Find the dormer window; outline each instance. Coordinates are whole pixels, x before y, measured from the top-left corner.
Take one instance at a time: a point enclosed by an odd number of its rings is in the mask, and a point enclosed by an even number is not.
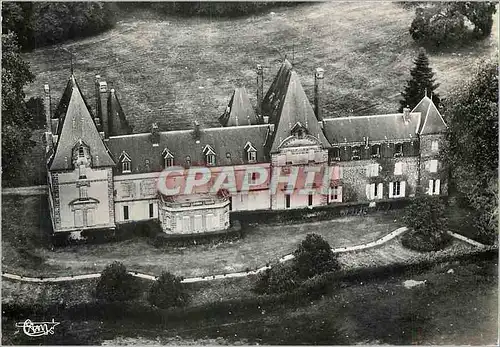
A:
[[[332,152],[332,160],[335,161],[340,161],[341,157],[340,159],[340,148],[338,147],[333,147]]]
[[[85,151],[83,146],[80,146],[78,150],[78,157],[81,158],[85,157]]]
[[[214,149],[210,146],[208,145],[207,144],[203,150],[203,153],[205,157],[205,162],[207,166],[215,166],[216,164],[216,157]]]
[[[247,161],[250,163],[255,163],[256,161],[257,150],[255,148],[250,142],[247,142],[245,145],[244,150],[246,151],[247,157]]]
[[[374,158],[380,158],[380,147],[382,147],[378,144],[376,144],[371,146],[371,157]]]
[[[125,152],[121,152],[123,153],[120,156],[119,161],[121,162],[122,166],[122,173],[130,173],[131,171],[131,159],[129,155]]]
[[[164,167],[170,167],[174,165],[174,157],[172,153],[166,148],[165,148],[162,153],[162,155],[164,159]]]
[[[191,160],[190,156],[186,156],[185,161],[185,163],[186,167],[190,167],[191,165]]]
[[[150,161],[151,160],[147,159],[145,161],[145,168],[148,172],[150,169]]]
[[[360,150],[359,146],[355,146],[357,147],[352,147],[352,154],[351,159],[354,160],[359,160],[360,158]]]
[[[403,156],[403,143],[396,143],[395,146],[394,157],[398,157]]]

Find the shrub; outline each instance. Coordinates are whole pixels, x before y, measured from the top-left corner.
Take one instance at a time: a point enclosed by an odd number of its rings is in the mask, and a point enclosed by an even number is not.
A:
[[[119,262],[114,262],[107,266],[103,271],[96,286],[96,298],[111,302],[131,300],[139,296],[139,286],[136,280],[132,275],[128,274],[124,265]]]
[[[178,306],[183,306],[187,303],[189,298],[185,288],[181,282],[182,278],[174,275],[168,272],[163,272],[158,279],[158,280],[153,283],[149,291],[148,300],[150,304],[162,308],[166,308]]]
[[[259,294],[283,294],[293,292],[300,283],[295,267],[291,264],[280,263],[262,273],[258,276],[254,291]]]
[[[451,238],[447,233],[447,220],[445,214],[445,207],[443,202],[438,198],[427,195],[419,194],[406,209],[404,219],[405,224],[412,230],[403,235],[402,240],[403,245],[408,248],[420,251],[434,251],[444,248],[449,242]]]
[[[331,248],[327,241],[325,240],[319,235],[313,233],[307,235],[305,240],[301,242],[298,248],[294,253],[295,257],[294,264],[296,271],[301,278],[307,278],[327,272],[338,270],[340,267],[336,255],[332,253]]]

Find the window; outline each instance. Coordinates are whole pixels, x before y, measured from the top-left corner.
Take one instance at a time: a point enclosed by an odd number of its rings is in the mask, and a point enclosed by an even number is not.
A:
[[[129,218],[129,207],[127,206],[123,206],[123,212],[124,220],[128,220]]]
[[[153,203],[150,203],[149,206],[149,217],[152,218],[154,217],[154,207]]]
[[[334,187],[330,187],[329,192],[330,202],[342,202],[342,187],[340,186],[332,186]]]
[[[162,153],[162,155],[164,159],[164,164],[165,168],[168,167],[170,167],[174,165],[174,157],[170,151],[169,152],[168,148],[165,148]]]
[[[85,186],[80,186],[79,189],[79,197],[81,200],[88,199],[88,194],[87,187]]]
[[[216,157],[214,149],[209,145],[206,145],[203,150],[203,154],[205,155],[205,164],[208,166],[215,166],[216,162]]]
[[[247,158],[249,162],[256,162],[256,151],[248,151],[247,153],[248,157],[249,158]]]
[[[403,144],[401,143],[396,143],[395,146],[394,156],[396,157],[401,156],[403,156]]]
[[[439,195],[440,193],[440,180],[438,179],[434,180],[429,180],[429,184],[428,195]]]
[[[84,147],[82,146],[80,146],[78,150],[78,157],[81,158],[85,156],[85,154]]]
[[[372,158],[380,158],[380,145],[376,144],[371,146],[371,154]]]
[[[438,160],[430,160],[429,166],[429,170],[432,174],[433,173],[437,172],[438,162]]]
[[[392,195],[394,196],[398,196],[400,195],[400,191],[401,185],[399,181],[395,182],[394,181],[393,186]]]
[[[313,194],[311,193],[309,193],[308,198],[308,206],[312,206],[313,204]]]
[[[81,164],[80,166],[79,164],[79,179],[84,179],[88,178],[86,176],[86,169],[85,165]]]
[[[232,211],[232,196],[230,196],[229,199],[229,211]]]
[[[251,172],[253,173],[249,174],[249,182],[250,184],[254,184],[257,179],[259,178],[259,174],[256,172]]]
[[[403,197],[405,196],[405,192],[406,182],[404,181],[398,181],[394,182],[390,182],[389,185],[389,198],[394,198]]]
[[[130,173],[131,171],[130,165],[130,161],[127,160],[122,162],[122,173]]]
[[[431,151],[433,152],[437,152],[439,149],[439,145],[438,141],[432,141],[431,144]]]
[[[250,143],[252,142],[247,142],[244,147],[244,149],[247,153],[247,161],[250,162],[256,162],[256,148]]]
[[[186,156],[185,162],[186,166],[186,167],[190,167],[191,165],[191,160],[190,156]]]
[[[366,185],[366,195],[368,200],[381,199],[382,199],[383,195],[383,183],[372,183]]]
[[[332,160],[335,161],[340,161],[340,148],[338,147],[334,147],[332,150]]]
[[[151,160],[147,159],[145,161],[145,170],[149,171],[150,169],[150,161]]]
[[[395,165],[394,171],[394,175],[402,175],[403,171],[403,163],[401,162],[396,162]]]
[[[207,154],[206,157],[206,164],[210,166],[215,166],[216,161],[215,160],[215,155],[213,154]]]
[[[285,194],[285,206],[287,209],[290,208],[290,194]]]
[[[366,169],[367,177],[377,177],[379,174],[379,164],[377,163],[373,164],[371,164],[367,165]]]
[[[352,155],[351,159],[354,160],[359,160],[360,158],[360,151],[359,146],[357,146],[352,148]]]
[[[174,161],[173,158],[167,157],[169,158],[165,158],[165,167],[172,167],[174,165]]]

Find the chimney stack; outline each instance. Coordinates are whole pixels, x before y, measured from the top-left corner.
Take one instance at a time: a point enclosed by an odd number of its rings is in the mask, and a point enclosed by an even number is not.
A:
[[[150,136],[153,148],[154,147],[158,147],[159,145],[159,128],[157,123],[152,123],[151,130],[151,136]]]
[[[198,145],[200,142],[201,135],[200,126],[199,122],[196,119],[194,122],[193,136],[195,140],[195,141]]]
[[[320,68],[317,68],[315,72],[314,94],[314,98],[315,114],[318,121],[322,121],[322,114],[321,110],[322,106],[321,101],[321,94],[323,90],[324,69]]]
[[[411,111],[409,107],[408,106],[404,108],[403,109],[403,118],[405,123],[408,123],[410,119],[410,111]]]
[[[100,81],[100,76],[96,74],[96,78],[95,82],[96,84],[97,106],[97,112],[99,119],[100,117],[100,122],[99,122],[102,126],[101,130],[105,133],[105,138],[109,138],[108,109],[108,89],[106,81]]]
[[[45,84],[44,87],[44,103],[46,122],[46,132],[51,133],[52,133],[51,116],[51,100],[50,89],[49,84]]]
[[[263,92],[263,69],[262,65],[258,64],[257,67],[257,113],[259,118],[263,117],[262,116],[262,112]]]

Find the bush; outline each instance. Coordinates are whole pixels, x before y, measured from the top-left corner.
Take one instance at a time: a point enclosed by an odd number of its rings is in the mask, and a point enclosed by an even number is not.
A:
[[[296,271],[295,267],[291,264],[280,263],[262,273],[258,276],[254,291],[259,294],[282,294],[289,293],[296,289],[301,282]]]
[[[448,223],[445,214],[445,205],[441,199],[427,195],[419,194],[406,209],[404,219],[405,224],[412,230],[403,235],[402,240],[402,244],[408,248],[420,251],[435,251],[443,248],[449,243],[451,239],[447,232]]]
[[[133,300],[139,296],[139,284],[133,276],[127,273],[125,266],[119,262],[114,262],[107,266],[103,271],[96,286],[96,298],[111,302]]]
[[[294,264],[296,271],[301,278],[309,278],[314,276],[320,274],[337,270],[340,268],[336,254],[332,253],[331,248],[327,241],[325,240],[319,235],[313,233],[307,235],[305,240],[301,242],[298,248],[294,253],[295,257]]]
[[[185,288],[181,282],[182,278],[174,275],[168,272],[163,272],[160,276],[157,281],[153,283],[149,291],[148,300],[151,305],[161,308],[166,308],[179,306],[183,306],[187,303],[189,298]]]

